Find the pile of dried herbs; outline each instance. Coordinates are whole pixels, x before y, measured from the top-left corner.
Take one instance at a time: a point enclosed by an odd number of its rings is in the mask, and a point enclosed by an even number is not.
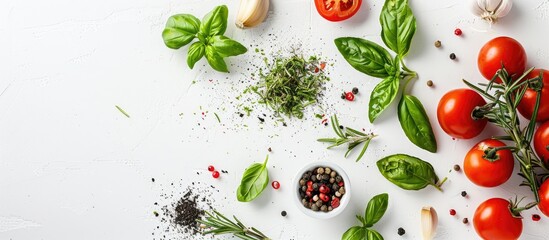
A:
[[[307,58],[297,54],[293,54],[289,57],[277,57],[270,64],[266,58],[265,63],[268,67],[268,72],[264,72],[261,68],[259,74],[259,84],[249,87],[245,92],[252,91],[260,96],[259,103],[266,105],[274,111],[276,116],[284,115],[288,117],[295,117],[302,119],[304,115],[304,110],[307,106],[316,104],[321,93],[324,89],[323,84],[329,79],[324,71],[326,63],[320,61],[315,55]]]

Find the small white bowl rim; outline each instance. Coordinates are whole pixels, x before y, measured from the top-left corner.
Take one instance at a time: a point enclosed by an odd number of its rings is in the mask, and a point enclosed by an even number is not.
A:
[[[298,172],[294,178],[293,184],[296,188],[294,192],[294,201],[299,209],[307,216],[319,219],[327,219],[332,218],[340,214],[345,208],[349,204],[351,195],[350,187],[350,181],[346,173],[340,166],[336,164],[331,162],[321,161],[316,161],[318,162],[313,162],[306,165],[300,170]],[[320,211],[316,212],[309,209],[305,208],[301,202],[299,191],[299,181],[304,173],[309,170],[313,170],[315,167],[328,167],[336,171],[343,179],[346,192],[341,199],[340,206],[337,208],[329,212],[322,212]]]

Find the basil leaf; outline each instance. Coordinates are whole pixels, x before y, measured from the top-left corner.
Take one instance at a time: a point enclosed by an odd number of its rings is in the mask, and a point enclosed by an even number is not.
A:
[[[163,39],[166,46],[173,49],[178,49],[186,45],[192,41],[196,36],[199,30],[200,20],[193,16],[189,14],[177,14],[179,15],[174,15],[169,18],[163,31],[162,34]]]
[[[393,61],[391,56],[387,50],[375,43],[361,38],[343,37],[334,40],[335,44],[342,55],[351,66],[357,70],[371,76],[375,77],[384,78],[394,74],[387,72],[386,65],[393,66]]]
[[[436,153],[437,149],[437,144],[429,119],[423,106],[419,100],[415,96],[405,95],[401,99],[398,108],[398,118],[402,128],[409,140],[417,146],[430,152]]]
[[[205,54],[205,45],[201,42],[195,42],[189,47],[187,59],[187,63],[190,69],[194,69],[193,68],[196,62],[198,62]]]
[[[366,227],[371,227],[381,219],[386,211],[388,206],[388,195],[387,193],[383,193],[375,196],[369,201],[365,211],[365,223]]]
[[[237,190],[237,197],[238,201],[243,202],[249,202],[253,200],[258,197],[267,186],[269,181],[268,172],[266,165],[268,161],[268,155],[263,164],[257,163],[252,164],[244,173],[242,178],[241,183]]]
[[[210,38],[210,40],[209,45],[212,46],[221,57],[236,56],[244,53],[247,52],[247,48],[238,42],[224,36],[214,36]]]
[[[206,46],[205,55],[208,62],[211,67],[215,70],[221,72],[228,72],[228,69],[226,64],[224,60],[215,50],[212,46]]]
[[[385,239],[381,236],[381,234],[376,231],[372,229],[367,229],[367,240],[381,240]]]
[[[399,79],[393,76],[389,76],[383,80],[378,84],[376,86],[371,93],[370,97],[369,106],[369,119],[372,124],[376,118],[381,114],[381,112],[385,110],[395,98],[397,96],[400,83]]]
[[[228,9],[226,5],[222,5],[216,7],[210,12],[206,15],[204,17],[200,26],[200,32],[207,36],[223,35],[225,32],[227,27]]]
[[[408,4],[408,0],[386,0],[380,15],[380,21],[382,28],[381,37],[386,46],[392,50],[402,58],[408,53],[416,28],[416,20]]]
[[[343,234],[342,239],[343,240],[368,240],[367,236],[367,232],[368,230],[366,228],[357,226],[355,226],[350,228]]]
[[[382,159],[377,162],[378,169],[385,178],[394,184],[406,190],[417,190],[422,189],[429,185],[432,185],[438,188],[436,185],[438,178],[431,164],[415,157],[403,154],[397,154],[388,156]]]

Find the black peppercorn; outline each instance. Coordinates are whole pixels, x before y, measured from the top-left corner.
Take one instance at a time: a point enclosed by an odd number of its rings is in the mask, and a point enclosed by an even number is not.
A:
[[[405,234],[405,230],[401,227],[399,228],[398,229],[398,235],[400,235],[401,236]]]
[[[359,91],[357,87],[355,87],[352,89],[352,93],[354,94],[358,94]]]
[[[465,218],[461,221],[465,224],[469,223],[468,222],[468,218]]]
[[[455,164],[457,165],[454,165],[453,169],[456,171],[460,171],[460,169],[461,169],[459,165]]]
[[[455,60],[456,59],[456,55],[453,53],[451,53],[449,57],[451,58],[449,59]]]
[[[466,197],[467,196],[467,192],[466,191],[462,191],[461,194],[462,197]]]
[[[346,98],[345,93],[342,93],[341,98],[341,99],[345,99]]]
[[[287,214],[287,212],[286,211],[282,211],[281,214],[281,216],[285,217]]]

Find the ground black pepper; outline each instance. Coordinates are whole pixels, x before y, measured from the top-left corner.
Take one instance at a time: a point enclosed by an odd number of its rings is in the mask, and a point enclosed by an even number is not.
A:
[[[401,236],[405,234],[405,230],[401,227],[397,229],[399,230],[397,231],[398,235],[399,235]]]

